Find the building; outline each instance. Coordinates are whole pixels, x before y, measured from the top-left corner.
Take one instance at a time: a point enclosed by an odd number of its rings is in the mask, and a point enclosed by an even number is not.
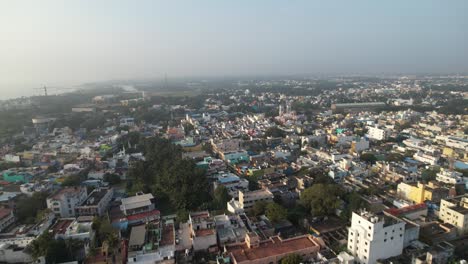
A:
[[[150,193],[148,194],[138,193],[136,195],[131,197],[121,199],[121,203],[122,203],[120,207],[121,211],[126,215],[134,215],[136,214],[149,212],[155,209],[153,202],[154,196]]]
[[[75,211],[76,215],[81,216],[100,216],[104,214],[108,208],[110,202],[113,196],[113,188],[97,188],[92,191],[88,196],[85,201],[80,204],[82,205],[75,207]]]
[[[439,217],[444,223],[448,223],[456,227],[459,235],[463,235],[468,234],[468,194],[458,196],[448,199],[441,199]]]
[[[426,184],[420,182],[416,183],[410,183],[400,182],[397,187],[397,193],[400,197],[408,200],[418,204],[422,203],[426,201],[429,201],[437,203],[441,201],[441,199],[446,198],[450,191],[446,188],[441,187],[437,185],[433,182]]]
[[[405,222],[393,217],[386,215],[376,215],[372,213],[364,211],[357,213],[353,213],[351,223],[348,233],[348,250],[355,258],[358,263],[375,263],[380,259],[385,259],[402,254],[404,242],[405,226]]]
[[[387,105],[383,102],[364,102],[360,103],[349,103],[333,104],[331,105],[331,109],[334,113],[349,112],[350,112],[371,111],[376,109],[385,107]]]
[[[51,227],[51,231],[53,232],[55,239],[76,239],[86,241],[91,241],[94,237],[95,232],[92,228],[93,217],[87,216],[81,216],[77,218],[64,218],[60,219]]]
[[[247,210],[251,209],[255,203],[260,201],[271,202],[273,201],[274,196],[270,191],[266,190],[257,190],[255,191],[239,191],[239,204],[242,209]]]
[[[13,223],[15,222],[15,217],[13,213],[13,210],[8,208],[0,208],[0,233],[2,232]]]
[[[33,177],[33,175],[27,172],[17,171],[12,170],[8,170],[8,171],[3,172],[2,176],[4,181],[12,183],[28,183]]]
[[[454,171],[450,171],[443,168],[441,168],[441,170],[438,174],[437,172],[436,179],[437,181],[449,184],[453,184],[453,185],[457,184],[461,184],[464,182],[463,179],[463,174],[459,172]]]
[[[67,187],[69,188],[64,188],[47,198],[47,206],[57,217],[67,218],[75,216],[75,208],[83,203],[86,199],[87,195],[87,191],[85,187]]]
[[[134,226],[131,231],[128,247],[127,263],[138,263],[142,264],[157,263],[165,263],[163,264],[175,263],[175,235],[174,224],[172,220],[168,220],[164,222],[157,221],[155,222],[150,222],[142,225]]]
[[[367,133],[369,138],[375,140],[385,140],[388,136],[388,134],[386,130],[378,127],[372,126],[368,126],[367,129],[368,129],[368,133]]]
[[[439,158],[440,157],[429,154],[420,151],[420,152],[415,153],[412,157],[416,160],[433,166],[438,164]]]
[[[216,251],[217,249],[217,238],[214,219],[211,216],[208,211],[202,211],[200,212],[194,212],[189,214],[189,220],[188,222],[190,230],[192,242],[193,247],[194,251],[203,251],[201,250]]]
[[[216,174],[217,179],[213,184],[215,189],[219,186],[224,186],[227,190],[229,195],[234,198],[238,198],[239,190],[243,191],[248,190],[248,186],[249,184],[248,180],[240,178],[240,177],[232,173],[227,172],[229,173],[221,173],[217,175]]]
[[[259,236],[254,232],[251,232],[246,234],[244,243],[238,244],[234,244],[226,246],[226,253],[228,253],[233,264],[246,264],[250,263],[259,264],[279,264],[284,257],[291,254],[296,254],[301,256],[305,260],[310,260],[317,256],[317,254],[324,245],[323,241],[310,235],[306,235],[294,237],[287,239],[283,239],[279,236],[275,236],[265,240],[261,240]]]
[[[135,125],[135,121],[134,118],[129,117],[125,117],[120,119],[119,124],[121,127],[126,126],[127,126],[131,127]]]

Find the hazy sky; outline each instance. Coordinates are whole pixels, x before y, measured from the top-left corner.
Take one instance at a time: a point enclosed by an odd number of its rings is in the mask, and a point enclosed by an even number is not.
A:
[[[468,72],[468,0],[405,0],[379,1],[373,0],[313,1],[285,0],[281,1],[239,0],[188,1],[102,0],[30,0],[0,0],[0,93],[12,92],[14,87],[29,87],[101,80],[137,78],[161,78],[166,72],[170,77],[185,76],[212,76],[330,73],[432,72]]]

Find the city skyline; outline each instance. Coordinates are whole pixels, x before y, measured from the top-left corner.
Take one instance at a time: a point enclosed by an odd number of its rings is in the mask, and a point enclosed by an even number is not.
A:
[[[134,79],[160,79],[166,74],[172,77],[188,77],[211,76],[215,77],[296,75],[346,73],[376,74],[387,73],[468,73],[468,36],[464,33],[468,25],[468,18],[463,14],[468,5],[465,1],[414,1],[410,3],[399,1],[386,4],[372,1],[339,1],[324,3],[304,1],[285,2],[275,1],[261,1],[253,3],[245,1],[228,2],[204,1],[194,3],[185,1],[165,2],[141,1],[137,3],[130,1],[69,1],[65,4],[60,1],[17,1],[0,3],[0,26],[2,47],[0,51],[0,90],[4,95],[22,93],[28,93],[30,89],[44,85],[75,85],[87,82]]]

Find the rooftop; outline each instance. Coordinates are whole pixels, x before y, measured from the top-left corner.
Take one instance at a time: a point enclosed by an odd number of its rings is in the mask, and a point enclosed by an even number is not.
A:
[[[309,235],[310,236],[302,236],[289,239],[283,240],[278,237],[273,237],[269,240],[264,241],[260,242],[259,247],[253,248],[248,248],[246,244],[233,246],[227,248],[237,263],[244,262],[248,262],[257,260],[269,257],[291,253],[301,250],[309,248],[316,248],[317,253],[321,247],[313,237]]]
[[[144,224],[142,225],[132,227],[130,237],[128,246],[131,247],[135,246],[139,247],[144,245],[145,241],[146,227]]]
[[[87,198],[82,205],[83,206],[93,206],[97,205],[108,192],[111,189],[105,188],[99,188],[101,189],[96,189],[91,192],[91,193]]]

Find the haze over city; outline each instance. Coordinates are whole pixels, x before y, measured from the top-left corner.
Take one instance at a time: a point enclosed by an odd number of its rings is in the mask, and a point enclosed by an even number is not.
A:
[[[45,85],[65,86],[97,81],[135,79],[161,79],[166,73],[170,78],[200,76],[212,77],[243,76],[308,75],[322,73],[340,74],[347,73],[373,74],[388,73],[463,73],[468,72],[468,1],[451,1],[235,1],[47,1],[0,1],[0,99],[30,94],[33,88]]]

